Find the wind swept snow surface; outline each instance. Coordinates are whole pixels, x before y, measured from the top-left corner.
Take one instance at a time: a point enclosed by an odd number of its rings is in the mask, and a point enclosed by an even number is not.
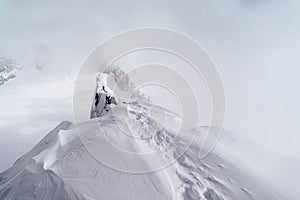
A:
[[[63,122],[52,131],[29,152],[16,161],[12,167],[0,175],[0,199],[43,199],[48,200],[57,199],[204,199],[208,200],[231,199],[293,199],[285,198],[260,177],[249,171],[241,168],[222,156],[222,154],[215,151],[223,148],[217,148],[202,161],[198,156],[201,137],[198,138],[185,154],[180,157],[176,162],[165,168],[156,172],[141,174],[134,174],[117,171],[108,167],[97,160],[87,151],[78,136],[75,128],[71,123]],[[110,118],[100,120],[96,118],[78,125],[89,131],[100,125],[106,129],[106,134],[112,139],[118,139],[117,134],[122,134]],[[156,141],[151,145],[145,144],[145,148],[158,147],[164,143],[164,137],[156,136],[163,139],[154,138],[148,139]],[[133,142],[121,136],[118,142],[130,149]],[[229,141],[225,138],[219,141],[225,144]],[[206,128],[204,126],[198,133],[205,132]]]
[[[163,151],[168,158],[177,158],[178,151],[166,151],[171,147],[181,150],[185,138],[175,138],[176,125],[180,120],[177,115],[160,107],[152,105],[146,98],[137,98],[130,102],[122,103],[119,98],[116,105],[108,104],[103,97],[97,104],[92,106],[91,119],[75,125],[69,122],[62,122],[44,138],[29,152],[17,160],[11,168],[0,174],[0,199],[12,200],[17,199],[44,200],[84,199],[91,200],[109,199],[114,200],[124,199],[137,200],[195,199],[210,200],[237,200],[257,199],[268,200],[297,199],[296,194],[288,193],[293,190],[283,186],[293,183],[281,176],[281,186],[271,184],[263,173],[263,167],[257,168],[255,162],[262,161],[264,157],[256,157],[258,151],[265,151],[259,145],[231,131],[225,131],[219,142],[212,152],[204,159],[199,159],[199,151],[208,127],[200,127],[196,130],[187,130],[187,135],[194,132],[197,136],[191,146],[177,159],[169,165],[159,170],[153,172],[137,174],[123,172],[113,169],[95,158],[88,150],[78,135],[78,129],[91,141],[96,141],[97,138],[108,139],[113,143],[123,149],[136,152]],[[120,124],[129,124],[142,140],[137,140],[125,134],[120,128]],[[153,114],[159,116],[163,113],[167,118],[165,126],[161,126],[161,122],[155,120]],[[105,80],[99,80],[101,90],[102,83],[109,88]],[[110,72],[101,77],[107,78],[112,74]],[[108,111],[110,106],[114,106],[114,112]],[[108,96],[108,92],[102,92],[102,95]],[[249,153],[249,148],[257,150]],[[278,172],[273,169],[273,176]],[[95,92],[100,92],[98,86]],[[126,166],[131,163],[121,163]],[[152,108],[152,115],[148,112]]]

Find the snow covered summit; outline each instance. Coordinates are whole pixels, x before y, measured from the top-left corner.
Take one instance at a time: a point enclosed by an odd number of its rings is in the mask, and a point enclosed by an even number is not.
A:
[[[148,98],[138,90],[135,90],[135,86],[133,82],[129,79],[128,75],[124,72],[118,67],[114,66],[115,67],[110,67],[106,69],[103,73],[100,73],[97,77],[95,92],[95,95],[91,110],[91,118],[99,117],[104,115],[111,111],[111,107],[114,105],[127,103],[128,97],[133,101],[148,101]],[[118,93],[118,100],[114,93],[116,89]]]
[[[254,143],[249,144],[232,132],[227,132],[213,151],[204,159],[200,159],[198,155],[203,137],[208,127],[200,127],[196,130],[188,130],[196,132],[197,137],[191,146],[178,159],[161,169],[154,172],[137,174],[118,171],[103,163],[92,154],[82,141],[78,134],[78,129],[92,142],[96,142],[98,137],[108,139],[116,145],[128,151],[148,152],[153,151],[162,151],[168,159],[177,158],[177,153],[169,149],[181,149],[184,138],[175,139],[173,125],[177,122],[178,116],[169,111],[151,104],[144,95],[136,91],[132,91],[132,84],[124,72],[119,69],[115,68],[98,75],[94,101],[91,110],[91,119],[75,125],[70,122],[62,122],[47,135],[30,151],[16,161],[12,167],[0,174],[0,199],[15,200],[23,199],[32,200],[50,200],[79,199],[96,200],[104,199],[117,200],[121,199],[134,200],[147,199],[151,200],[182,199],[224,200],[237,199],[245,200],[250,199],[287,199],[286,194],[271,185],[252,169],[247,167],[247,163],[252,155],[241,151],[241,146],[250,146],[257,149]],[[119,83],[125,97],[133,94],[133,100],[127,103],[126,98],[114,98],[113,86]],[[124,134],[119,125],[126,125],[142,140],[137,140]],[[158,117],[162,112],[168,116],[163,126]],[[122,166],[132,167],[132,163],[123,161]],[[107,152],[108,157],[116,156]],[[150,166],[154,163],[143,163]],[[288,199],[296,199],[293,195]]]

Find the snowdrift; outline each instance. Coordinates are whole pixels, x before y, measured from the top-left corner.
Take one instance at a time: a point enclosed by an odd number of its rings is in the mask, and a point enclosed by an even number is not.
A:
[[[77,124],[69,122],[62,122],[38,143],[33,149],[17,160],[11,168],[0,174],[0,199],[62,200],[67,199],[107,199],[116,200],[123,199],[138,200],[143,199],[160,200],[172,199],[235,200],[260,199],[264,200],[287,199],[297,199],[296,187],[291,180],[280,174],[276,167],[260,164],[265,159],[271,159],[267,151],[258,144],[247,138],[232,131],[224,130],[222,137],[212,152],[204,159],[199,159],[199,151],[208,127],[203,126],[193,130],[187,130],[187,134],[193,132],[196,136],[191,146],[181,156],[174,152],[166,152],[167,157],[176,158],[173,162],[161,169],[153,172],[136,174],[119,171],[108,166],[97,159],[87,149],[77,131],[78,127],[90,141],[94,141],[98,138],[104,137],[120,147],[129,151],[147,152],[152,151],[163,151],[170,145],[179,149],[182,141],[186,138],[175,139],[174,123],[180,122],[177,115],[160,107],[156,107],[141,94],[137,93],[133,101],[123,103],[120,99],[116,99],[118,105],[113,105],[108,102],[106,97],[114,95],[108,92],[109,86],[106,80],[110,79],[109,76],[116,76],[115,70],[101,75],[96,88],[97,97],[94,101],[91,111],[91,119]],[[162,113],[168,116],[168,125],[164,127],[149,114],[149,107],[155,107],[155,112],[158,116]],[[142,140],[137,140],[125,134],[120,128],[120,124],[130,124]],[[106,88],[105,91],[101,91],[103,84]],[[131,163],[121,163],[126,166]]]

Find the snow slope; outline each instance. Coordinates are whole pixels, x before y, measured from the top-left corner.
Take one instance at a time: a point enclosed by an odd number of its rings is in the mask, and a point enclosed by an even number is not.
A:
[[[92,105],[92,113],[97,111],[99,115],[94,113],[93,118],[75,125],[69,122],[62,122],[45,137],[29,152],[16,161],[11,168],[0,174],[0,199],[35,199],[39,200],[90,199],[110,199],[114,200],[121,199],[182,199],[225,200],[236,199],[240,200],[255,199],[269,200],[284,199],[298,199],[297,188],[295,183],[278,170],[278,166],[261,165],[264,159],[271,159],[266,149],[248,138],[230,131],[225,130],[219,142],[212,152],[204,159],[200,159],[198,155],[201,144],[206,133],[207,127],[200,127],[196,130],[187,130],[187,133],[195,133],[196,137],[189,149],[182,155],[178,155],[177,151],[167,151],[171,146],[178,150],[186,138],[175,138],[175,130],[174,125],[180,121],[175,114],[160,107],[152,105],[149,101],[142,98],[137,98],[132,102],[121,103],[118,99],[118,105],[114,106],[114,112],[102,110]],[[76,132],[79,128],[92,143],[98,138],[108,139],[113,143],[129,151],[147,152],[161,150],[168,158],[177,160],[163,169],[152,172],[137,174],[123,172],[113,169],[96,159],[88,150]],[[132,137],[128,137],[119,126],[123,124],[129,124],[142,140],[137,140]],[[156,121],[149,111],[150,107],[155,109],[154,115],[158,116],[163,113],[167,116],[166,125],[162,127],[160,122]],[[102,101],[102,106],[111,107]],[[130,162],[121,164],[130,166]],[[154,163],[146,163],[147,166]],[[271,164],[276,162],[270,160]]]

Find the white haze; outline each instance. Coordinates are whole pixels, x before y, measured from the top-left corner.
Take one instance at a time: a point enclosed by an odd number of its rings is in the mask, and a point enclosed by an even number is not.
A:
[[[300,5],[299,1],[232,0],[228,1],[140,1],[76,1],[72,0],[62,1],[33,1],[1,0],[0,5],[0,56],[18,59],[22,61],[24,65],[23,71],[18,72],[17,77],[0,86],[0,172],[10,166],[18,157],[26,152],[49,131],[62,120],[72,120],[72,94],[74,82],[80,66],[91,50],[104,40],[116,33],[134,28],[148,26],[163,27],[177,30],[192,37],[205,47],[216,64],[220,72],[224,82],[227,98],[226,122],[225,127],[250,136],[259,141],[273,151],[292,157],[299,160],[299,149],[298,145],[300,126],[298,122],[298,115],[300,111],[299,77],[300,17],[299,11]]]

